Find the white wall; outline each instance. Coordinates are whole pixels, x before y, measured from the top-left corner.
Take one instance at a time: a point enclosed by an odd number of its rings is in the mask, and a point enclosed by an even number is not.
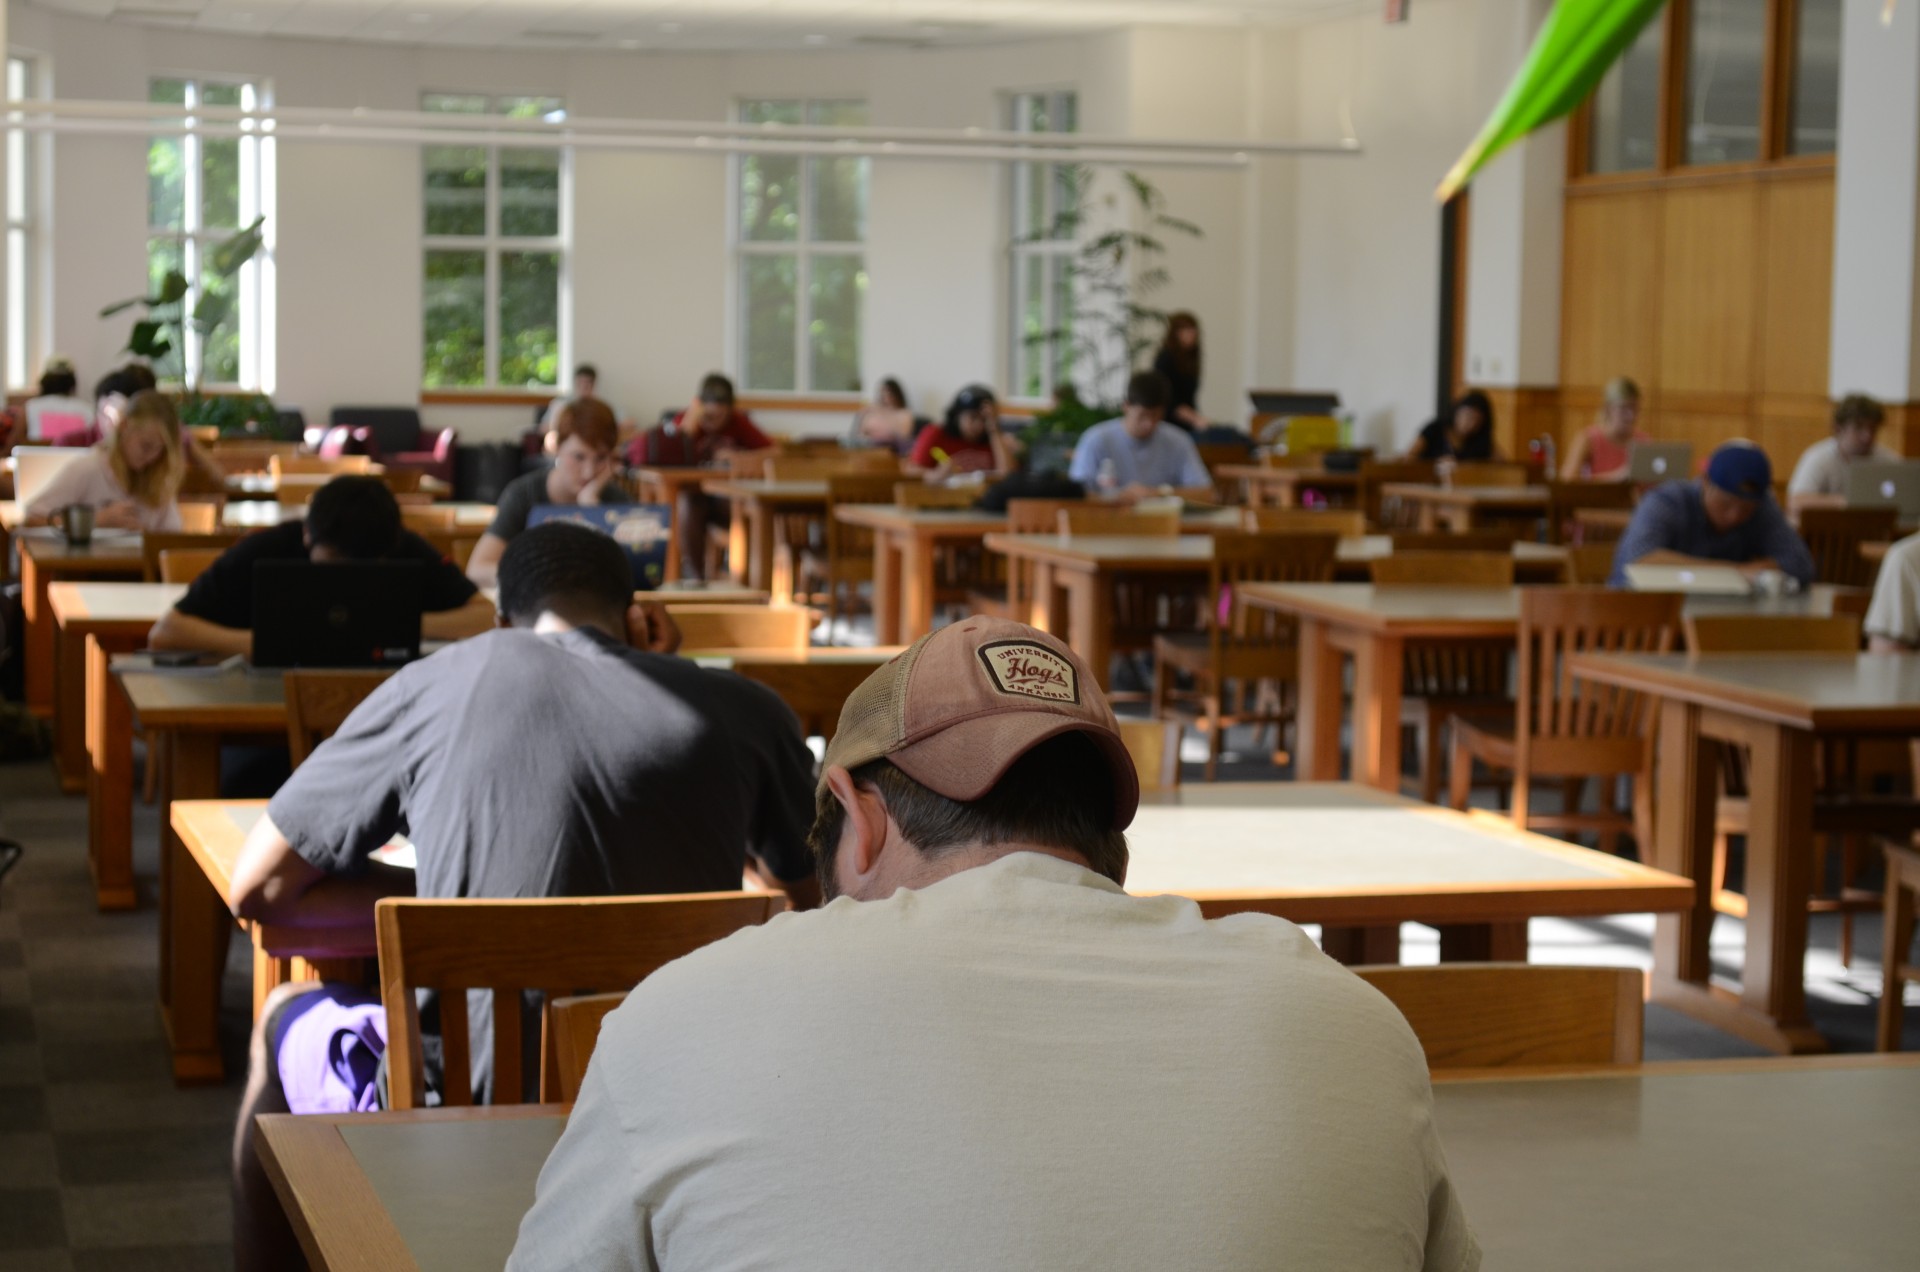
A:
[[[1337,388],[1378,440],[1407,435],[1431,410],[1439,229],[1430,189],[1478,124],[1487,90],[1473,74],[1477,8],[1506,0],[1424,0],[1410,26],[1384,27],[1372,13],[1292,30],[1254,32],[1162,28],[976,48],[765,55],[489,52],[191,34],[56,15],[24,4],[12,5],[12,45],[50,56],[60,98],[143,99],[149,76],[166,71],[257,75],[270,81],[281,104],[413,108],[425,89],[558,93],[579,116],[720,119],[740,95],[862,96],[876,124],[997,127],[1006,92],[1074,87],[1084,130],[1161,137],[1233,136],[1340,138],[1349,115],[1367,150],[1360,158],[1259,159],[1246,173],[1149,169],[1176,214],[1201,224],[1205,239],[1174,244],[1171,285],[1154,301],[1198,312],[1208,339],[1202,406],[1217,418],[1244,419],[1249,385]],[[282,143],[278,187],[278,398],[318,419],[334,404],[411,402],[418,396],[420,171],[415,147]],[[732,367],[725,161],[673,155],[589,152],[573,159],[572,357],[598,363],[608,398],[640,419],[687,397],[702,372]],[[937,411],[960,384],[1007,375],[1005,170],[978,163],[876,162],[871,183],[865,378],[899,375],[922,410]],[[52,347],[73,356],[89,379],[118,360],[126,324],[96,318],[99,306],[133,293],[145,274],[143,143],[62,136],[55,142]],[[527,409],[432,407],[430,423],[460,425],[465,436],[512,436],[526,424]],[[840,417],[781,415],[776,425],[838,430]]]

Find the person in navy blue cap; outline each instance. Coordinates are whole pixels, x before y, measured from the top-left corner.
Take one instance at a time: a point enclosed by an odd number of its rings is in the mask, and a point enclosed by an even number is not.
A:
[[[1772,498],[1772,468],[1765,452],[1748,441],[1733,441],[1720,446],[1709,459],[1704,475],[1696,481],[1673,481],[1649,491],[1641,499],[1615,553],[1610,585],[1623,586],[1626,566],[1639,562],[1654,564],[1726,563],[1754,570],[1777,569],[1804,585],[1812,583],[1816,567],[1808,548]]]

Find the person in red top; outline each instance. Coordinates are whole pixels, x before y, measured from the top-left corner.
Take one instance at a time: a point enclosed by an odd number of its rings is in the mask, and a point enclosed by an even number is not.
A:
[[[766,449],[774,444],[745,413],[736,408],[733,384],[724,374],[712,373],[703,378],[696,400],[667,423],[655,426],[630,444],[626,454],[630,466],[687,467],[719,465],[730,452]],[[681,576],[690,580],[704,576],[705,548],[709,525],[728,523],[730,512],[725,501],[687,487],[680,492],[676,521],[681,551]]]
[[[962,389],[948,406],[943,423],[922,430],[916,440],[908,462],[911,468],[943,474],[985,470],[1010,471],[1016,466],[1011,442],[999,431],[997,402],[991,390],[977,383]]]

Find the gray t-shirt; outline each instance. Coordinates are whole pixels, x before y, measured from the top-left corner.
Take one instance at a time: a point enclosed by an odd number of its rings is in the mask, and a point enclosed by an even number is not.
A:
[[[497,499],[495,516],[487,532],[509,542],[526,529],[531,512],[535,507],[552,503],[545,486],[552,467],[548,465],[524,474],[510,482],[502,489]],[[637,501],[635,495],[625,483],[616,478],[608,481],[602,489],[600,502],[607,504],[630,503]]]

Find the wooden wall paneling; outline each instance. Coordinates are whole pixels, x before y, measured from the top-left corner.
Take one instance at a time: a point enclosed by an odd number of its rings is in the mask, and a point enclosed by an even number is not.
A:
[[[1755,183],[1667,190],[1662,209],[1663,248],[1659,281],[1660,326],[1659,385],[1662,390],[1750,394],[1755,384],[1757,306],[1762,290],[1759,269],[1761,261],[1760,190]]]
[[[1824,399],[1828,392],[1834,220],[1834,182],[1830,172],[1811,174],[1807,179],[1771,181],[1760,187],[1764,210],[1762,251],[1753,268],[1765,272],[1761,317],[1759,374],[1755,386],[1761,393],[1805,395]]]
[[[1493,409],[1496,445],[1502,454],[1515,461],[1523,461],[1528,457],[1528,443],[1543,435],[1553,436],[1560,445],[1560,390],[1554,386],[1478,386],[1473,386],[1486,394]]]
[[[1659,351],[1661,247],[1660,192],[1646,190],[1574,196],[1567,200],[1565,231],[1561,373],[1564,386],[1599,389],[1614,375],[1629,375],[1645,386],[1656,382]]]

